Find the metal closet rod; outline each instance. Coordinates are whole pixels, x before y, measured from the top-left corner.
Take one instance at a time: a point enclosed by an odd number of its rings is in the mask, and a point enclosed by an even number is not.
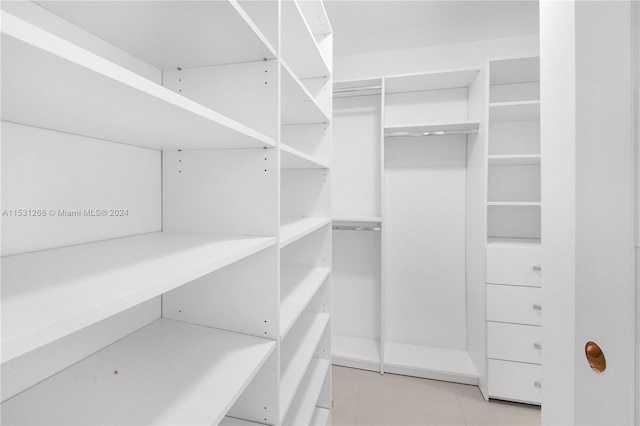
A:
[[[381,90],[383,86],[379,85],[376,85],[372,86],[367,86],[348,88],[341,88],[333,89],[333,93],[338,93],[353,92],[369,90]]]
[[[370,231],[379,232],[381,231],[381,227],[364,226],[346,225],[333,225],[332,228],[334,230],[338,230],[359,231]]]
[[[471,129],[469,130],[447,130],[435,131],[413,132],[403,132],[385,133],[384,137],[408,137],[431,136],[456,135],[478,134],[478,129]]]

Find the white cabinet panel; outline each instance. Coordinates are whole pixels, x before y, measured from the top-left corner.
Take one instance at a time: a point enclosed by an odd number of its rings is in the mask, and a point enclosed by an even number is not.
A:
[[[503,322],[520,324],[541,325],[542,312],[541,311],[542,306],[541,303],[542,295],[539,288],[534,288],[498,285],[487,285],[487,320],[492,321]]]
[[[495,247],[487,246],[487,282],[497,284],[509,284],[529,286],[540,286],[541,282],[541,271],[535,270],[541,266],[541,251],[540,246],[521,248],[515,248]]]
[[[488,322],[488,357],[494,359],[515,361],[538,364],[542,364],[542,327],[536,326],[491,322]]]
[[[542,398],[541,380],[542,372],[542,366],[538,365],[496,360],[488,360],[489,372],[489,397],[510,400],[520,402],[536,404],[541,404]]]

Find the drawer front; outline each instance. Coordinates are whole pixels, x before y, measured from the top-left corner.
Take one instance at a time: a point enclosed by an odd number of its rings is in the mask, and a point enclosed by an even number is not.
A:
[[[487,282],[498,284],[509,284],[529,286],[541,286],[541,273],[538,269],[541,265],[541,252],[540,248],[515,248],[493,247],[488,246],[487,249]]]
[[[536,326],[504,323],[488,322],[488,357],[496,359],[541,364],[542,360],[541,337],[541,326]]]
[[[541,306],[541,289],[534,287],[520,287],[504,285],[495,285],[487,284],[487,320],[492,321],[532,325],[541,325],[542,312],[536,308]]]
[[[499,399],[535,404],[541,404],[542,396],[542,389],[536,386],[536,382],[542,386],[541,382],[542,368],[540,365],[527,364],[507,361],[493,360],[488,360],[488,389],[489,397]]]

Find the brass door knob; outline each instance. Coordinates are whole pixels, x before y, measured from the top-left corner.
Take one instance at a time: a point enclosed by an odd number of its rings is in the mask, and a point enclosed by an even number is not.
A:
[[[588,362],[593,371],[599,374],[605,371],[606,367],[606,359],[604,354],[602,350],[596,342],[590,341],[585,344],[585,354]]]

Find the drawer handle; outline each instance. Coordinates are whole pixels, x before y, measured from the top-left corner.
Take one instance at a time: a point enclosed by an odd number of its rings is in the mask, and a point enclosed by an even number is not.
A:
[[[542,383],[539,381],[535,381],[534,384],[535,387],[541,389],[542,389]]]
[[[536,272],[540,272],[542,271],[542,267],[540,266],[533,266],[532,270]]]
[[[533,346],[535,349],[542,350],[542,344],[537,342],[533,344]]]
[[[534,304],[533,307],[534,310],[538,311],[542,311],[542,306],[539,304]]]

